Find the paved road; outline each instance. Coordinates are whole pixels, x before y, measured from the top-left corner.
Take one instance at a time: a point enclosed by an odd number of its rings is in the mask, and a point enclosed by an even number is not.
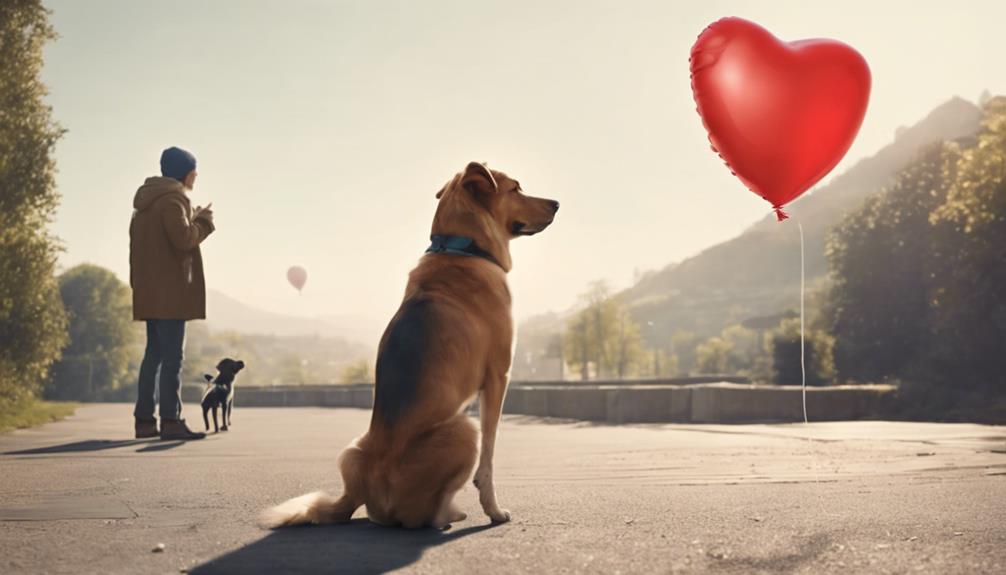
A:
[[[869,422],[735,426],[663,425],[609,426],[508,416],[501,428],[496,467],[500,501],[513,512],[514,522],[492,528],[479,509],[474,487],[463,489],[458,501],[470,516],[447,533],[379,528],[360,518],[347,525],[266,532],[255,525],[256,514],[266,506],[317,488],[340,489],[334,461],[341,447],[365,428],[369,413],[350,409],[236,409],[234,430],[194,443],[131,440],[130,406],[86,405],[71,420],[0,436],[0,573],[376,573],[397,570],[412,573],[994,573],[1006,573],[1006,427]]]

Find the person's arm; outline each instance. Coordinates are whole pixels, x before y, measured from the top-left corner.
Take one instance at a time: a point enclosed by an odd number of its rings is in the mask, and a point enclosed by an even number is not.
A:
[[[209,235],[213,232],[215,228],[210,218],[199,217],[190,222],[187,208],[181,200],[169,198],[163,212],[163,221],[165,229],[172,243],[180,250],[186,251],[195,248]]]

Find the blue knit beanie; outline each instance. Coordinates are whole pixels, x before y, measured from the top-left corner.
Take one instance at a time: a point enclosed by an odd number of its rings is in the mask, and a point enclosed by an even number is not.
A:
[[[196,158],[189,152],[177,147],[170,147],[162,152],[160,160],[161,171],[163,176],[175,179],[179,181],[184,181],[185,177],[192,171],[196,169]]]

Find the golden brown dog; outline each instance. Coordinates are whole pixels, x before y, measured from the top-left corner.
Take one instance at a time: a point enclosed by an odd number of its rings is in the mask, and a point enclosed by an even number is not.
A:
[[[507,522],[511,515],[497,503],[493,480],[493,456],[495,440],[511,364],[513,329],[507,273],[512,267],[508,244],[513,237],[537,234],[553,222],[559,202],[524,195],[518,181],[473,161],[438,192],[439,204],[432,225],[433,245],[409,276],[403,302],[384,333],[379,348],[373,411],[369,430],[339,456],[344,492],[339,499],[319,492],[292,499],[264,513],[263,522],[270,527],[315,523],[346,522],[362,504],[373,522],[386,525],[446,527],[467,517],[453,505],[453,497],[470,475],[478,457],[476,428],[462,411],[480,392],[481,455],[474,480],[484,512],[495,522]]]

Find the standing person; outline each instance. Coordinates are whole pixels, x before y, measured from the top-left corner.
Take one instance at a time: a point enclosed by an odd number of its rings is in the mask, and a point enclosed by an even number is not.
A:
[[[200,245],[214,230],[213,213],[209,206],[192,208],[188,195],[193,189],[197,175],[195,156],[175,146],[163,151],[160,161],[162,177],[149,177],[137,191],[133,203],[135,209],[130,226],[130,284],[132,288],[134,320],[146,322],[147,343],[138,378],[138,396],[134,412],[136,437],[178,440],[203,439],[205,434],[189,430],[181,416],[180,379],[187,320],[205,319],[205,287]],[[155,401],[155,378],[159,370],[161,428],[159,433],[154,413]]]

